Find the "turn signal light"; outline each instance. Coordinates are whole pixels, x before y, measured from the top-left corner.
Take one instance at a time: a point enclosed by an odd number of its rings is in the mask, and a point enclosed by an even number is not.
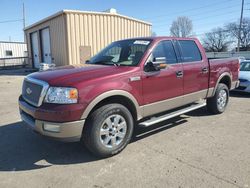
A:
[[[78,97],[78,93],[77,89],[71,89],[69,92],[69,98],[72,99],[77,99]]]

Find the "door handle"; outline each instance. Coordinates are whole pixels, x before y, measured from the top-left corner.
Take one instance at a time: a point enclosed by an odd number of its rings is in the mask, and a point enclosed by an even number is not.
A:
[[[176,71],[176,77],[178,78],[182,78],[183,76],[183,71]]]
[[[207,73],[208,72],[208,68],[207,67],[203,67],[202,69],[202,73]]]

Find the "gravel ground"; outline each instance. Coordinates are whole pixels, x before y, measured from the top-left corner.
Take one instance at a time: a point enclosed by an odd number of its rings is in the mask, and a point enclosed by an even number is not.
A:
[[[105,159],[99,159],[93,156],[79,143],[62,143],[44,138],[34,133],[23,125],[18,114],[17,98],[20,94],[23,77],[22,73],[10,74],[0,73],[0,187],[37,187],[92,187],[96,188],[105,187],[200,187],[250,187],[250,95],[233,94],[230,99],[230,103],[226,112],[220,115],[209,115],[205,108],[189,113],[146,129],[138,128],[132,141],[122,153],[111,158]]]

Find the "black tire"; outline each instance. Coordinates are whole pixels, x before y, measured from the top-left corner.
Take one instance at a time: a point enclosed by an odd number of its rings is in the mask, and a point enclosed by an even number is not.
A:
[[[212,97],[207,99],[207,108],[210,113],[215,114],[220,114],[224,112],[227,106],[229,99],[229,91],[228,87],[224,84],[223,83],[219,83],[214,96]],[[218,101],[220,97],[220,93],[222,92],[222,94],[224,90],[226,94],[226,99],[224,106],[223,105],[221,106],[217,103],[219,103]]]
[[[117,154],[123,150],[127,145],[130,141],[133,133],[134,125],[134,121],[132,116],[129,110],[124,106],[123,105],[114,103],[115,104],[108,104],[101,107],[97,109],[92,113],[90,115],[87,119],[86,123],[83,130],[83,135],[82,135],[85,146],[95,155],[99,157],[108,157]],[[112,146],[112,142],[113,140],[108,143],[110,143],[112,148],[108,148],[108,146],[104,144],[102,138],[100,135],[101,130],[104,126],[108,126],[109,127],[105,122],[106,119],[112,120],[112,116],[121,118],[126,124],[126,133],[124,133],[125,137],[121,139],[119,144]],[[102,135],[106,138],[109,138],[113,135],[109,136],[110,132],[108,135]],[[117,137],[115,139],[119,141],[120,140],[116,139],[120,137],[113,136],[113,137]],[[112,124],[113,126],[113,121]]]

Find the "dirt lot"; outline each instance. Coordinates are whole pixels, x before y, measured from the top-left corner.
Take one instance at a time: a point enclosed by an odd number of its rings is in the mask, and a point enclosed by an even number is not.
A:
[[[221,115],[209,115],[205,108],[187,114],[147,129],[138,129],[133,140],[123,152],[114,157],[100,160],[94,157],[83,147],[78,143],[61,143],[43,138],[26,128],[20,120],[18,112],[17,99],[21,91],[22,75],[2,75],[0,71],[0,187],[90,187],[209,187],[250,187],[250,95],[244,95],[234,94],[231,98],[227,111]]]

